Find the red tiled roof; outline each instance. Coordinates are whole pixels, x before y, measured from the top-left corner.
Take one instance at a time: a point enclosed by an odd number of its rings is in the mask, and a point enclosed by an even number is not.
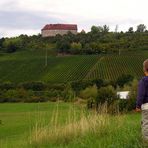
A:
[[[47,24],[47,26],[46,24],[42,30],[77,30],[77,25],[73,24]]]

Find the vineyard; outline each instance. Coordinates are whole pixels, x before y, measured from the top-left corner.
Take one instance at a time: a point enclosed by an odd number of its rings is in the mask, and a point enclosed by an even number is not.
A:
[[[145,59],[147,59],[148,56],[148,52],[144,52],[142,53],[134,53],[119,55],[109,55],[101,57],[98,61],[86,76],[85,79],[95,79],[97,78],[109,80],[116,80],[122,74],[130,74],[134,76],[139,79],[143,74],[142,68],[142,64]]]
[[[0,81],[7,82],[16,82],[35,81],[56,82],[65,82],[86,79],[84,80],[99,79],[116,80],[120,75],[124,73],[126,74],[130,74],[136,77],[136,78],[140,78],[143,74],[142,69],[142,64],[144,60],[148,58],[148,52],[125,53],[120,55],[115,54],[98,56],[96,55],[82,55],[64,56],[58,57],[49,55],[47,61],[49,65],[45,66],[45,52],[37,52],[33,51],[31,52],[20,52],[13,54],[0,55]]]
[[[93,55],[91,56],[87,55],[69,56],[62,57],[48,56],[48,64],[45,68],[45,56],[42,54],[33,53],[29,52],[30,53],[20,53],[9,55],[0,56],[0,81],[4,81],[4,82],[8,81],[13,82],[37,81],[54,82],[63,82],[79,80],[83,79],[95,63],[98,61],[99,57]]]

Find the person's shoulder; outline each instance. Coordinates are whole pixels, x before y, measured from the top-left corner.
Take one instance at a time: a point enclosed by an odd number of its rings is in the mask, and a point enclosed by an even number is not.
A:
[[[147,81],[148,83],[148,76],[143,76],[141,80],[139,81],[145,81],[143,82]]]
[[[145,76],[144,76],[139,80],[139,84],[140,84],[144,83],[145,79]]]
[[[148,76],[143,76],[139,82],[139,85],[144,85],[148,86]]]

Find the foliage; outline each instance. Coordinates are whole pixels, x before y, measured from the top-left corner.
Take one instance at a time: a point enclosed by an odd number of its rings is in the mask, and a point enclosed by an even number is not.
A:
[[[112,86],[109,86],[105,87],[101,87],[98,91],[98,95],[96,99],[96,102],[97,104],[100,103],[102,104],[106,102],[109,104],[111,104],[116,98],[116,94],[115,90]]]
[[[139,33],[145,32],[146,28],[147,27],[143,24],[139,24],[137,27],[137,32],[141,32]]]
[[[123,51],[138,50],[147,50],[148,48],[148,33],[144,24],[139,24],[136,31],[133,30],[133,27],[130,27],[127,32],[113,32],[109,31],[109,26],[105,25],[101,26],[94,26],[94,24],[91,28],[91,31],[87,33],[83,31],[79,33],[76,34],[76,35],[69,32],[68,34],[61,36],[62,35],[57,35],[53,37],[42,38],[41,34],[30,36],[25,35],[21,35],[17,37],[9,38],[1,38],[0,41],[0,52],[6,52],[10,53],[18,51],[39,50],[43,50],[47,49],[51,51],[49,52],[52,54],[62,53],[67,54],[90,54],[111,53],[117,53],[121,48]]]
[[[123,85],[125,84],[132,81],[134,78],[132,75],[128,74],[122,74],[122,75],[118,77],[116,82],[118,86],[119,85],[121,87],[125,86]]]
[[[98,94],[98,90],[96,86],[94,85],[95,86],[88,87],[85,89],[81,91],[80,92],[79,97],[84,98],[82,99],[86,99],[95,100]]]
[[[119,111],[122,112],[126,112],[134,110],[136,105],[136,101],[135,98],[131,98],[126,100],[124,99],[117,100],[119,107]]]
[[[72,88],[70,84],[71,83],[67,83],[65,89],[63,93],[63,99],[65,102],[69,102],[67,101],[72,102],[75,98],[75,93]]]
[[[41,91],[46,89],[46,84],[45,84],[42,82],[28,82],[20,84],[20,86],[18,86],[28,90],[30,89],[34,91]]]
[[[137,93],[138,83],[137,79],[134,79],[133,81],[127,84],[125,84],[122,90],[125,91],[129,91],[129,95],[128,98],[130,99],[122,99],[118,100],[119,110],[123,112],[131,111],[135,109],[136,107],[136,103]]]
[[[75,42],[71,43],[71,48],[70,53],[75,54],[80,54],[82,52],[81,48],[82,50],[82,46],[81,43],[73,43]]]

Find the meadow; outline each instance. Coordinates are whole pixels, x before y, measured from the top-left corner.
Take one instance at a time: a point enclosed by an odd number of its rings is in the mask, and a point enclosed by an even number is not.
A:
[[[54,103],[48,102],[50,103],[29,103],[31,104],[23,103],[18,103],[10,104],[8,103],[4,104],[0,104],[0,148],[14,148],[18,147],[25,148],[39,148],[43,147],[62,148],[91,148],[130,148],[143,148],[147,146],[142,139],[140,126],[141,114],[132,112],[127,114],[122,114],[110,115],[105,112],[105,105],[100,107],[99,114],[92,110],[86,110],[85,106],[79,104],[58,102]]]

